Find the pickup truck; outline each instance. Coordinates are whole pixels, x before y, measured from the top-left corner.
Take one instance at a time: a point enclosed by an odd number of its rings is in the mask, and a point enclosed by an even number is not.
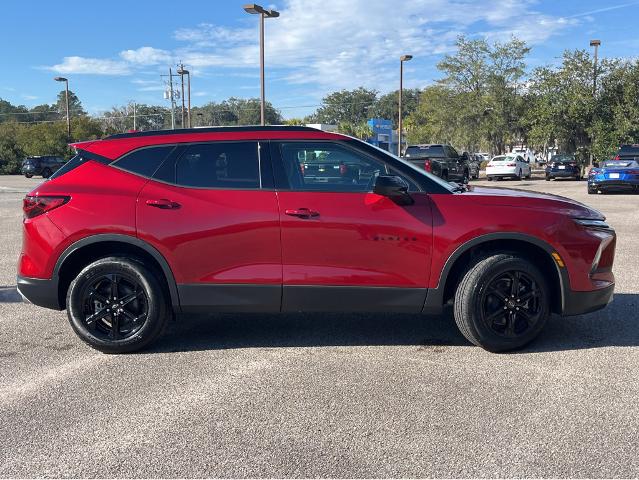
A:
[[[447,181],[454,181],[462,183],[467,183],[470,178],[472,169],[468,156],[460,155],[451,145],[435,144],[422,144],[420,145],[408,145],[405,151],[404,158],[415,165]]]

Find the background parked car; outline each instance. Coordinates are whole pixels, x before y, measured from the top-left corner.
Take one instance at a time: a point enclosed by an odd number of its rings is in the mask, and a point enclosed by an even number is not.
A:
[[[460,155],[452,146],[439,144],[423,144],[419,145],[409,145],[406,149],[404,156],[406,160],[447,181],[454,181],[465,183],[470,179],[471,168],[469,159]]]
[[[67,162],[64,158],[56,156],[32,156],[24,159],[23,161],[21,170],[25,177],[30,178],[36,175],[40,175],[44,178],[48,178]]]
[[[530,149],[524,148],[514,148],[511,153],[516,154],[520,156],[526,161],[530,164],[535,162],[535,158],[534,154]]]
[[[628,144],[626,145],[622,145],[619,150],[617,156],[614,158],[617,160],[634,160],[639,161],[639,144],[632,145]]]
[[[616,159],[603,161],[599,167],[592,168],[589,174],[588,181],[588,194],[595,194],[599,192],[604,193],[610,190],[632,190],[639,193],[639,156],[637,160],[633,159]]]
[[[582,180],[584,173],[585,165],[572,154],[560,154],[552,157],[545,170],[545,177],[546,181],[558,178],[571,178],[577,180]]]
[[[490,181],[494,179],[513,178],[518,180],[531,177],[531,168],[530,163],[526,161],[523,157],[517,154],[509,153],[511,154],[496,156],[488,163],[486,170],[487,179]]]

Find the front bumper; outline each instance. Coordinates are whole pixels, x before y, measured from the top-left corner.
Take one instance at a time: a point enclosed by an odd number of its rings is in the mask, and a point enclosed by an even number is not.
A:
[[[599,310],[607,306],[613,300],[614,288],[614,282],[608,286],[601,289],[590,291],[566,291],[564,295],[563,316],[571,316],[589,313]]]
[[[57,280],[49,279],[40,279],[18,276],[17,279],[17,287],[18,291],[25,301],[42,307],[58,310],[62,310],[65,308],[61,304],[58,294],[58,284]]]

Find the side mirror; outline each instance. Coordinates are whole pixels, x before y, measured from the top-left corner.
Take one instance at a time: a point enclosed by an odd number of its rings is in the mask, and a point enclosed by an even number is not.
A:
[[[379,195],[387,197],[399,205],[412,205],[414,202],[413,198],[408,194],[408,186],[403,179],[397,176],[391,176],[383,175],[377,177],[374,186],[373,192]]]

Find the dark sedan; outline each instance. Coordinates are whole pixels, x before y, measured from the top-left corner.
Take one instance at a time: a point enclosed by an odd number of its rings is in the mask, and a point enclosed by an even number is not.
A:
[[[562,178],[571,178],[576,180],[580,180],[583,178],[584,170],[583,164],[576,159],[574,155],[566,154],[559,154],[552,157],[545,170],[545,177],[546,181],[550,181],[551,179]]]

